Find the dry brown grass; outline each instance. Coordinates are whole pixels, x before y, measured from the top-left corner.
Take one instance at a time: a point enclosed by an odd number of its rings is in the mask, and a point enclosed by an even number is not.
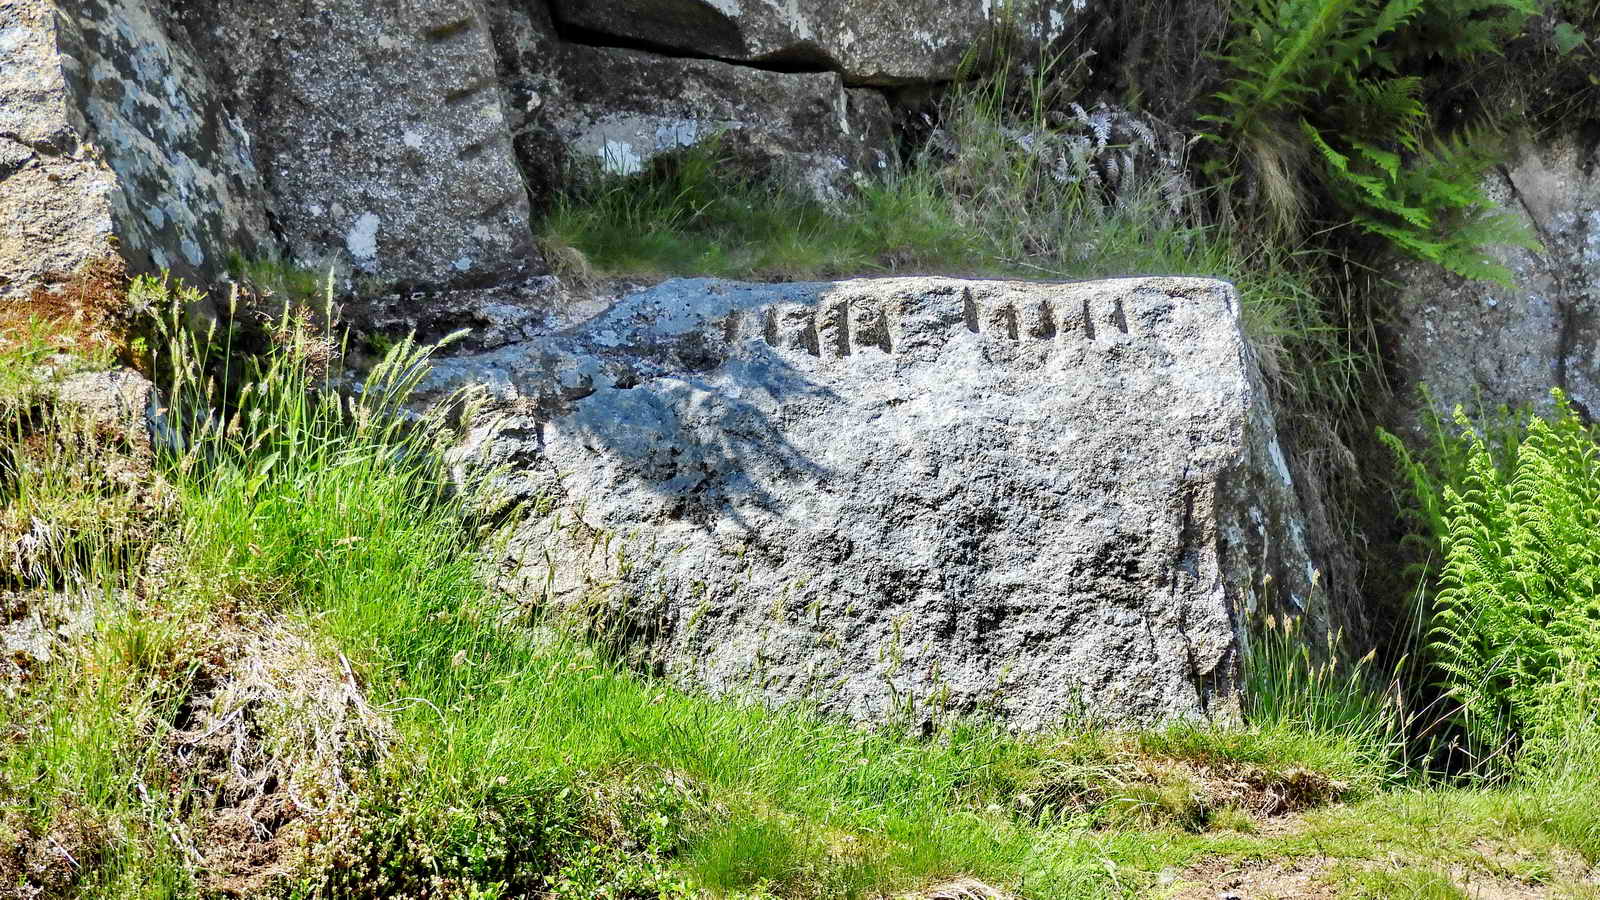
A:
[[[1107,739],[1093,752],[1057,759],[1042,767],[1030,788],[1017,798],[1018,811],[1026,818],[1067,815],[1091,817],[1101,828],[1179,828],[1199,832],[1229,820],[1246,819],[1260,826],[1272,820],[1339,801],[1350,793],[1351,786],[1325,773],[1298,766],[1274,767],[1256,765],[1217,754],[1181,754],[1153,752],[1135,738]]]
[[[42,387],[32,400],[4,417],[0,446],[0,534],[0,584],[17,589],[61,588],[76,575],[83,575],[94,560],[118,559],[135,569],[175,514],[176,496],[155,470],[154,452],[144,431],[144,413],[151,387],[133,373],[91,373]]]
[[[0,304],[0,353],[14,350],[42,328],[46,339],[55,351],[90,356],[109,350],[126,359],[132,348],[132,323],[127,310],[128,272],[123,257],[108,249],[104,254],[89,261],[75,273],[59,276],[36,287],[25,300]]]
[[[961,878],[937,884],[928,888],[901,896],[896,900],[1013,900],[1013,895],[973,878]]]
[[[394,740],[388,718],[367,703],[362,690],[342,658],[319,649],[304,626],[279,618],[252,627],[237,620],[224,622],[219,645],[226,658],[209,664],[163,753],[172,771],[194,787],[185,802],[194,811],[196,847],[206,893],[224,896],[256,896],[299,865],[299,850],[316,837],[319,823],[345,817],[371,767]]]

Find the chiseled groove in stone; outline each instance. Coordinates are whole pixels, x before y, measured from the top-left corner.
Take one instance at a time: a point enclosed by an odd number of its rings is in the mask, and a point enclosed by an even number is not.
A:
[[[1072,285],[891,278],[805,286],[678,280],[627,297],[581,327],[475,355],[442,360],[430,391],[500,377],[540,402],[477,434],[463,453],[510,466],[513,494],[547,497],[549,514],[523,525],[513,555],[534,599],[562,606],[599,603],[639,638],[627,648],[686,684],[774,701],[805,701],[861,720],[891,716],[896,698],[946,696],[953,711],[993,710],[1022,727],[1044,727],[1077,709],[1127,722],[1230,716],[1237,704],[1242,622],[1255,609],[1314,607],[1315,563],[1305,542],[1301,505],[1276,443],[1276,428],[1239,330],[1231,286],[1197,279],[1133,279]]]

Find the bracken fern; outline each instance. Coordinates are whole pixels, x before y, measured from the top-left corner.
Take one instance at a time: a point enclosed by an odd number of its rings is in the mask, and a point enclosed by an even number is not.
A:
[[[1468,466],[1459,484],[1445,487],[1444,560],[1428,647],[1447,692],[1459,704],[1461,723],[1482,748],[1493,751],[1521,738],[1537,756],[1557,748],[1571,723],[1582,720],[1586,702],[1600,682],[1600,453],[1593,432],[1579,420],[1558,390],[1558,417],[1553,421],[1532,419],[1510,465],[1498,464],[1490,447],[1474,433],[1464,413],[1456,415],[1470,449]]]
[[[1217,97],[1219,111],[1203,118],[1215,127],[1207,138],[1226,149],[1210,165],[1211,176],[1242,183],[1245,208],[1258,212],[1272,236],[1294,235],[1310,206],[1310,190],[1319,184],[1350,224],[1387,240],[1401,252],[1471,278],[1506,281],[1510,274],[1481,251],[1488,244],[1534,245],[1529,234],[1495,210],[1478,185],[1490,159],[1482,152],[1483,134],[1436,137],[1424,98],[1423,74],[1438,56],[1462,64],[1495,51],[1535,9],[1528,0],[1240,0],[1235,15],[1236,33],[1223,60],[1234,73]]]

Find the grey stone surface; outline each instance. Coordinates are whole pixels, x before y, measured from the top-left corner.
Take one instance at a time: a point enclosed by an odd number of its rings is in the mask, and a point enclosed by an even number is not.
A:
[[[744,0],[552,0],[556,16],[571,26],[695,55],[771,65],[837,71],[853,84],[899,84],[952,79],[965,54],[989,32],[998,17],[1007,14],[1017,36],[1047,42],[1063,35],[1073,23],[1074,13],[1088,6],[1081,0],[1039,0],[1005,5],[985,0]]]
[[[542,201],[576,177],[641,172],[657,154],[714,138],[753,175],[774,175],[824,200],[836,199],[864,174],[889,167],[893,141],[888,103],[877,91],[848,89],[836,72],[789,73],[561,41],[543,4],[492,0],[341,0],[285,6],[233,0],[0,0],[0,213],[10,225],[0,240],[8,296],[50,273],[70,271],[113,238],[136,270],[166,268],[204,283],[224,274],[232,253],[342,271],[346,288],[373,294],[397,285],[469,287],[536,276],[546,270],[534,243],[530,193]]]
[[[153,451],[169,429],[158,390],[150,380],[131,368],[74,374],[61,380],[50,392],[50,399],[56,406],[72,409],[100,427],[113,429],[127,437],[137,454],[146,455]]]
[[[1414,265],[1399,274],[1404,285],[1397,318],[1398,426],[1420,438],[1429,404],[1418,393],[1425,386],[1434,411],[1448,418],[1458,403],[1469,411],[1501,407],[1549,409],[1551,387],[1562,387],[1585,416],[1600,413],[1600,212],[1600,182],[1595,149],[1574,139],[1529,147],[1489,179],[1488,188],[1495,201],[1525,223],[1543,245],[1542,251],[1496,247],[1492,253],[1514,273],[1512,287],[1464,280],[1430,266]]]
[[[891,165],[893,141],[889,104],[878,91],[847,89],[837,73],[779,73],[712,60],[677,58],[631,50],[577,45],[556,40],[547,13],[535,6],[499,6],[493,15],[504,83],[524,170],[540,195],[595,174],[626,175],[647,170],[654,156],[715,139],[752,174],[773,177],[827,202],[837,198],[865,173],[880,173]]]
[[[229,252],[256,254],[267,231],[261,181],[250,154],[250,137],[223,104],[224,98],[207,76],[181,25],[164,4],[137,0],[61,0],[55,4],[59,60],[69,98],[69,117],[78,136],[116,177],[117,189],[110,193],[112,228],[121,251],[138,268],[168,268],[186,277],[205,279],[224,270]]]
[[[1245,617],[1270,610],[1316,611],[1316,573],[1299,502],[1238,318],[1238,296],[1223,282],[1164,278],[1049,284],[906,278],[776,286],[686,279],[628,295],[588,322],[545,332],[523,320],[525,339],[440,360],[427,387],[435,396],[472,383],[498,397],[502,415],[476,428],[461,452],[462,465],[496,467],[508,496],[533,510],[510,547],[513,584],[528,602],[591,616],[639,657],[681,682],[771,701],[803,701],[862,720],[986,710],[1033,729],[1080,711],[1125,723],[1235,715]]]
[[[0,0],[0,299],[26,294],[43,281],[73,272],[92,257],[105,251],[114,229],[113,198],[119,191],[116,175],[80,143],[81,136],[73,117],[75,107],[64,77],[58,46],[59,32],[53,5],[45,0]]]
[[[479,281],[543,271],[533,248],[527,190],[516,162],[497,78],[495,57],[482,0],[407,0],[384,3],[344,0],[283,6],[238,0],[195,5],[186,21],[197,42],[206,48],[218,82],[227,86],[230,103],[252,138],[255,156],[270,197],[273,225],[289,258],[307,266],[335,265],[381,283]]]
[[[4,0],[0,19],[0,214],[8,223],[0,247],[10,295],[49,272],[70,271],[113,238],[135,269],[164,269],[204,282],[224,274],[230,256],[279,257],[307,267],[333,266],[351,275],[350,287],[483,282],[544,271],[532,239],[528,193],[513,150],[496,74],[496,58],[480,0],[412,0],[391,5],[349,0],[292,8],[234,0],[200,4],[173,0]]]

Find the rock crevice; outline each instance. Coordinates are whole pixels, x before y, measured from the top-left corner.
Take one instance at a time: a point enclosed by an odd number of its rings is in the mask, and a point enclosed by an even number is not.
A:
[[[557,193],[596,176],[641,173],[661,154],[719,139],[729,158],[829,203],[893,162],[890,108],[883,91],[852,87],[822,51],[805,42],[759,59],[677,47],[672,56],[596,44],[601,32],[553,18],[543,2],[424,0],[375,6],[366,0],[341,0],[293,9],[234,0],[18,0],[0,8],[4,28],[0,168],[7,175],[0,199],[12,218],[41,217],[31,242],[13,237],[1,248],[14,294],[51,272],[70,271],[114,237],[135,269],[167,269],[203,283],[223,276],[231,253],[339,273],[350,291],[370,294],[396,285],[466,286],[516,280],[545,270],[532,238],[538,213]],[[659,49],[648,37],[610,36],[608,43]],[[77,195],[53,187],[65,179],[83,183]]]

